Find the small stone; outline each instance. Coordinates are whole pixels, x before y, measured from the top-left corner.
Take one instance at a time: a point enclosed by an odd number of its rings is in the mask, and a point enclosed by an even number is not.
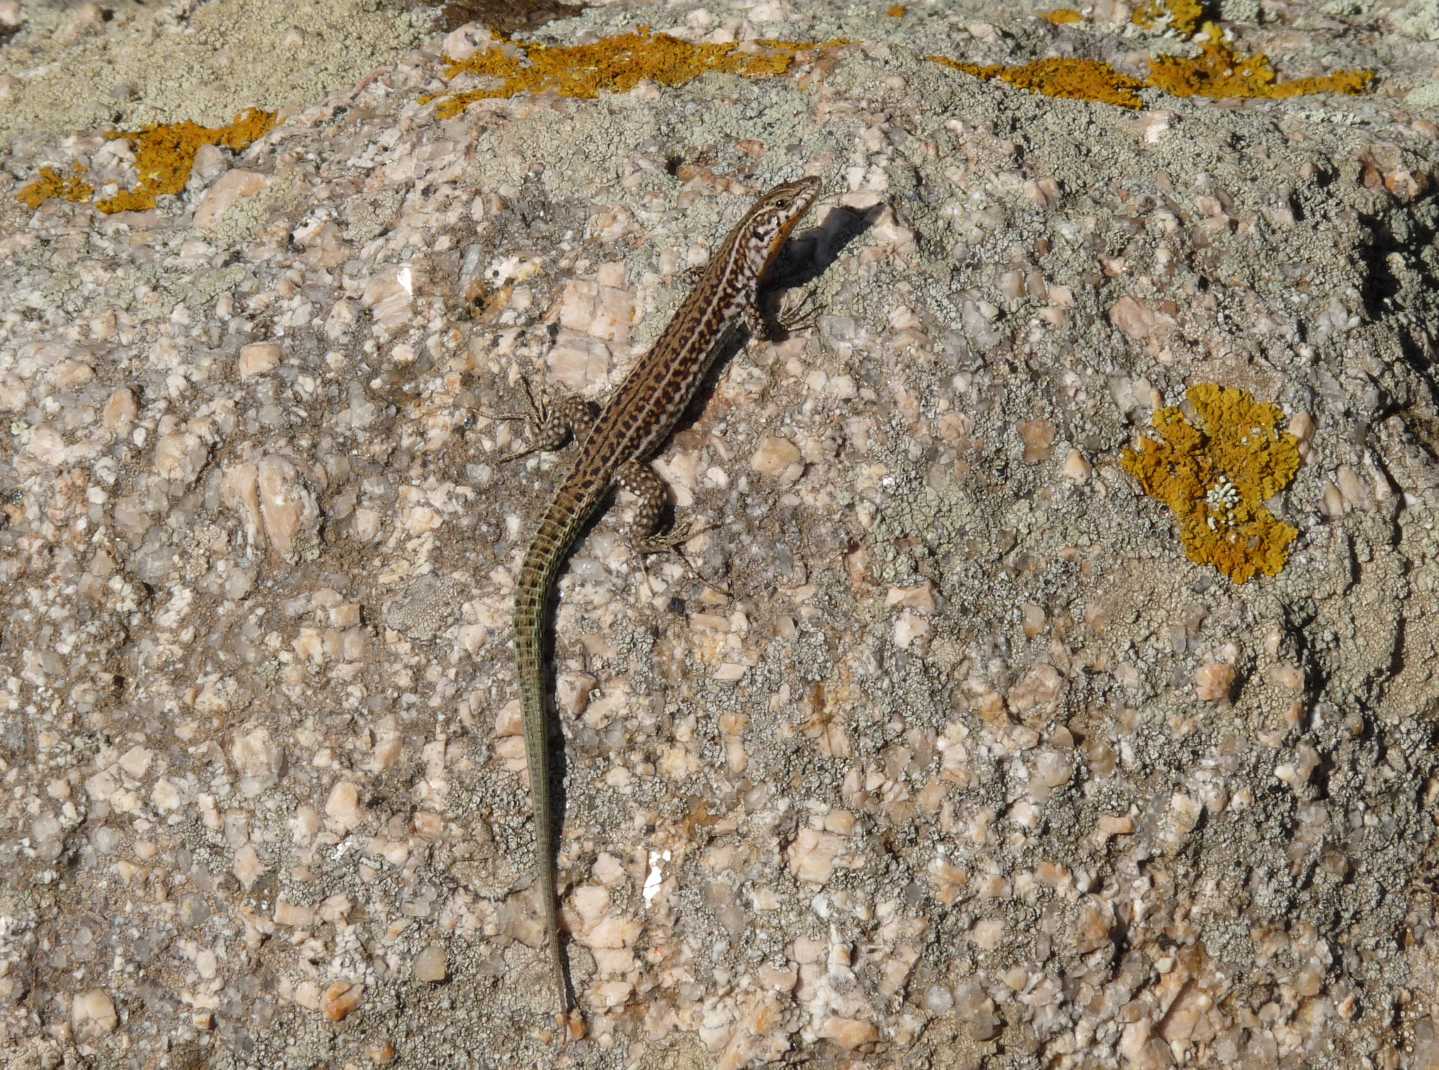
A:
[[[119,785],[113,772],[107,768],[86,779],[85,788],[88,795],[97,802],[108,801],[118,789]]]
[[[252,544],[258,540],[263,525],[258,498],[258,467],[253,463],[247,462],[225,467],[221,481],[221,498],[223,503],[239,514],[245,526],[246,540]]]
[[[363,819],[363,812],[359,804],[359,789],[354,783],[347,781],[339,781],[332,788],[325,805],[325,812],[330,819],[345,830],[349,830],[358,826]]]
[[[1056,789],[1068,783],[1073,773],[1073,759],[1070,754],[1048,749],[1039,752],[1030,764],[1029,795],[1034,803],[1044,803]]]
[[[998,947],[1003,942],[1005,934],[1005,926],[1003,920],[999,918],[986,918],[977,922],[971,930],[969,936],[970,941],[978,948],[985,951],[991,951]]]
[[[268,728],[258,727],[247,733],[237,737],[231,747],[231,757],[242,778],[240,791],[248,797],[253,797],[266,787],[271,786],[276,782],[284,764],[284,749],[273,737]]]
[[[1213,662],[1200,667],[1194,674],[1195,693],[1199,700],[1209,702],[1227,702],[1231,697],[1237,673],[1232,665],[1217,662]]]
[[[1133,834],[1134,824],[1132,817],[1125,815],[1101,815],[1096,822],[1096,828],[1095,837],[1101,845],[1116,836],[1125,836]]]
[[[480,46],[493,40],[489,31],[482,23],[470,22],[457,27],[446,36],[443,43],[443,54],[448,60],[462,62],[474,54]]]
[[[112,999],[104,989],[94,988],[77,994],[72,1002],[71,1023],[77,1037],[83,1043],[93,1043],[116,1028],[118,1024],[118,1016]]]
[[[300,481],[298,469],[286,459],[269,455],[258,463],[257,470],[259,508],[265,532],[276,555],[288,561],[294,561],[297,555],[298,536],[303,532],[318,528],[319,510],[313,497]]]
[[[241,348],[237,366],[238,376],[243,380],[268,373],[279,364],[284,354],[278,343],[268,342],[247,344]]]
[[[852,1051],[863,1045],[876,1041],[879,1036],[877,1028],[872,1024],[859,1019],[832,1015],[822,1022],[818,1031],[820,1037],[831,1041],[845,1050]]]
[[[246,844],[236,852],[232,872],[246,890],[249,890],[264,872],[266,868],[260,860],[253,846]]]
[[[136,745],[120,757],[119,763],[123,771],[130,776],[136,779],[144,777],[153,757],[153,751]]]
[[[1320,763],[1318,752],[1308,743],[1298,746],[1294,761],[1279,764],[1274,770],[1275,776],[1296,791],[1308,783],[1314,771]]]
[[[207,184],[227,170],[228,164],[227,154],[216,145],[206,143],[196,150],[191,169],[192,180],[196,178]]]
[[[177,809],[182,801],[182,797],[174,781],[166,777],[160,777],[156,782],[151,792],[150,799],[153,805],[162,813],[170,813]]]
[[[1335,480],[1345,505],[1354,510],[1368,510],[1374,507],[1374,496],[1369,486],[1353,466],[1344,464],[1337,467]]]
[[[1171,796],[1170,809],[1170,820],[1176,843],[1185,839],[1193,832],[1203,811],[1203,806],[1196,798],[1180,793],[1176,793]]]
[[[300,928],[313,924],[315,917],[314,910],[282,899],[277,902],[273,916],[276,924]]]
[[[1083,483],[1088,481],[1092,473],[1092,467],[1090,463],[1078,449],[1069,449],[1061,471],[1064,478],[1076,483]]]
[[[927,637],[931,631],[931,623],[927,618],[909,610],[905,610],[895,620],[893,631],[893,641],[899,649],[909,649],[916,641]]]
[[[590,1000],[604,1008],[619,1008],[628,1002],[633,994],[633,986],[628,982],[617,980],[611,980],[592,986],[589,991]]]
[[[322,994],[320,1004],[322,1012],[329,1020],[337,1022],[344,1020],[359,1004],[363,996],[364,989],[362,985],[340,980],[329,985]]]
[[[1165,332],[1175,324],[1173,318],[1163,313],[1158,312],[1132,297],[1126,295],[1118,300],[1110,309],[1108,315],[1111,324],[1131,339],[1137,341],[1143,340],[1157,334]]]
[[[931,1013],[937,1015],[943,1015],[948,1013],[952,1010],[954,1003],[953,994],[947,986],[937,984],[929,986],[924,995],[925,1008]]]
[[[1289,663],[1278,663],[1271,669],[1270,676],[1272,681],[1280,687],[1290,691],[1299,692],[1303,690],[1305,681],[1304,674],[1297,666]]]
[[[226,173],[212,184],[201,197],[195,209],[194,222],[198,230],[210,230],[218,225],[227,211],[240,201],[255,196],[269,184],[269,178],[259,173],[241,169],[235,169]]]
[[[94,369],[88,364],[81,361],[67,360],[56,366],[52,373],[52,384],[57,388],[63,390],[70,390],[84,385],[94,378]]]
[[[802,476],[804,469],[803,459],[799,448],[788,439],[777,436],[765,436],[760,441],[759,446],[750,459],[751,466],[759,474],[783,486],[793,485]]]
[[[892,587],[887,590],[885,601],[887,607],[900,606],[916,610],[926,614],[933,614],[937,607],[936,590],[932,581],[927,580],[917,586],[905,588]]]
[[[1087,954],[1110,944],[1110,924],[1103,911],[1091,904],[1082,909],[1079,916],[1079,922],[1072,933],[1076,950],[1081,954]]]
[[[1056,430],[1053,424],[1046,420],[1039,419],[1021,422],[1018,426],[1018,431],[1024,447],[1022,457],[1024,463],[1032,463],[1049,459],[1052,453],[1052,445],[1056,436]]]
[[[1286,430],[1298,439],[1301,456],[1307,458],[1316,427],[1315,418],[1309,412],[1301,410],[1294,413],[1287,425]]]
[[[385,333],[393,332],[409,323],[414,292],[415,272],[410,264],[384,269],[371,276],[361,292],[361,304],[370,310],[375,323]]]
[[[0,412],[20,412],[28,403],[29,392],[24,382],[14,375],[0,375]]]
[[[58,467],[66,462],[67,451],[63,435],[55,428],[47,424],[41,424],[34,428],[25,447],[25,452],[42,465],[49,467]]]
[[[787,860],[792,870],[799,879],[819,884],[825,883],[832,874],[836,858],[843,846],[844,840],[836,835],[806,827],[801,829],[786,853]]]
[[[432,943],[423,949],[415,959],[413,968],[416,979],[423,982],[436,983],[443,981],[447,976],[448,968],[447,955],[443,945],[436,943]]]
[[[178,432],[162,435],[156,440],[154,458],[155,470],[161,477],[187,486],[194,482],[202,470],[208,457],[208,448],[199,436],[191,432]]]

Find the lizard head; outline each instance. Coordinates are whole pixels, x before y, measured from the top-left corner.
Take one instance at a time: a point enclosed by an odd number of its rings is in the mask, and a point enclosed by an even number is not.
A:
[[[762,275],[777,255],[792,230],[818,197],[821,187],[821,180],[813,175],[775,186],[757,201],[740,225],[744,240],[744,255],[757,275]]]

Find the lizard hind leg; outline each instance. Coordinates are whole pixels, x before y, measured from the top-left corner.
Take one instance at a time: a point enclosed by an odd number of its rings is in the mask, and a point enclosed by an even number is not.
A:
[[[631,460],[620,466],[615,478],[620,486],[637,496],[639,505],[630,528],[630,544],[638,554],[674,553],[692,575],[702,583],[728,596],[733,595],[730,590],[707,579],[695,568],[681,548],[686,541],[719,526],[713,524],[696,528],[691,520],[679,520],[664,531],[658,530],[668,497],[667,489],[662,479],[648,466],[638,461]]]

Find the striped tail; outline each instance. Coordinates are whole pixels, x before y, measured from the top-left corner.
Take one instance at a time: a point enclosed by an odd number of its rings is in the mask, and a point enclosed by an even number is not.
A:
[[[515,640],[519,683],[522,698],[525,742],[535,830],[535,874],[555,988],[558,995],[562,1026],[571,1008],[563,954],[559,940],[554,799],[550,784],[551,755],[544,666],[547,653],[545,642],[547,615],[558,572],[585,521],[599,504],[600,495],[582,493],[563,485],[548,505],[525,556],[518,581],[514,613]]]

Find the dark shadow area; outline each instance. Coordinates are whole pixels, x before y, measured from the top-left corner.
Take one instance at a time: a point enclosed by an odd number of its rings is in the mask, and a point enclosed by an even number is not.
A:
[[[409,0],[408,6],[439,8],[445,31],[451,31],[470,22],[478,23],[499,34],[507,36],[532,32],[551,21],[573,17],[582,13],[588,5],[579,0],[569,3],[563,3],[556,0]]]
[[[1370,322],[1391,321],[1404,361],[1425,384],[1432,405],[1439,409],[1439,378],[1435,367],[1439,354],[1439,324],[1425,312],[1426,295],[1431,302],[1439,288],[1439,244],[1439,195],[1430,194],[1412,203],[1360,218],[1371,236],[1363,252],[1364,280],[1361,294],[1365,316]],[[1402,262],[1410,279],[1397,274],[1391,258],[1397,256]]]

